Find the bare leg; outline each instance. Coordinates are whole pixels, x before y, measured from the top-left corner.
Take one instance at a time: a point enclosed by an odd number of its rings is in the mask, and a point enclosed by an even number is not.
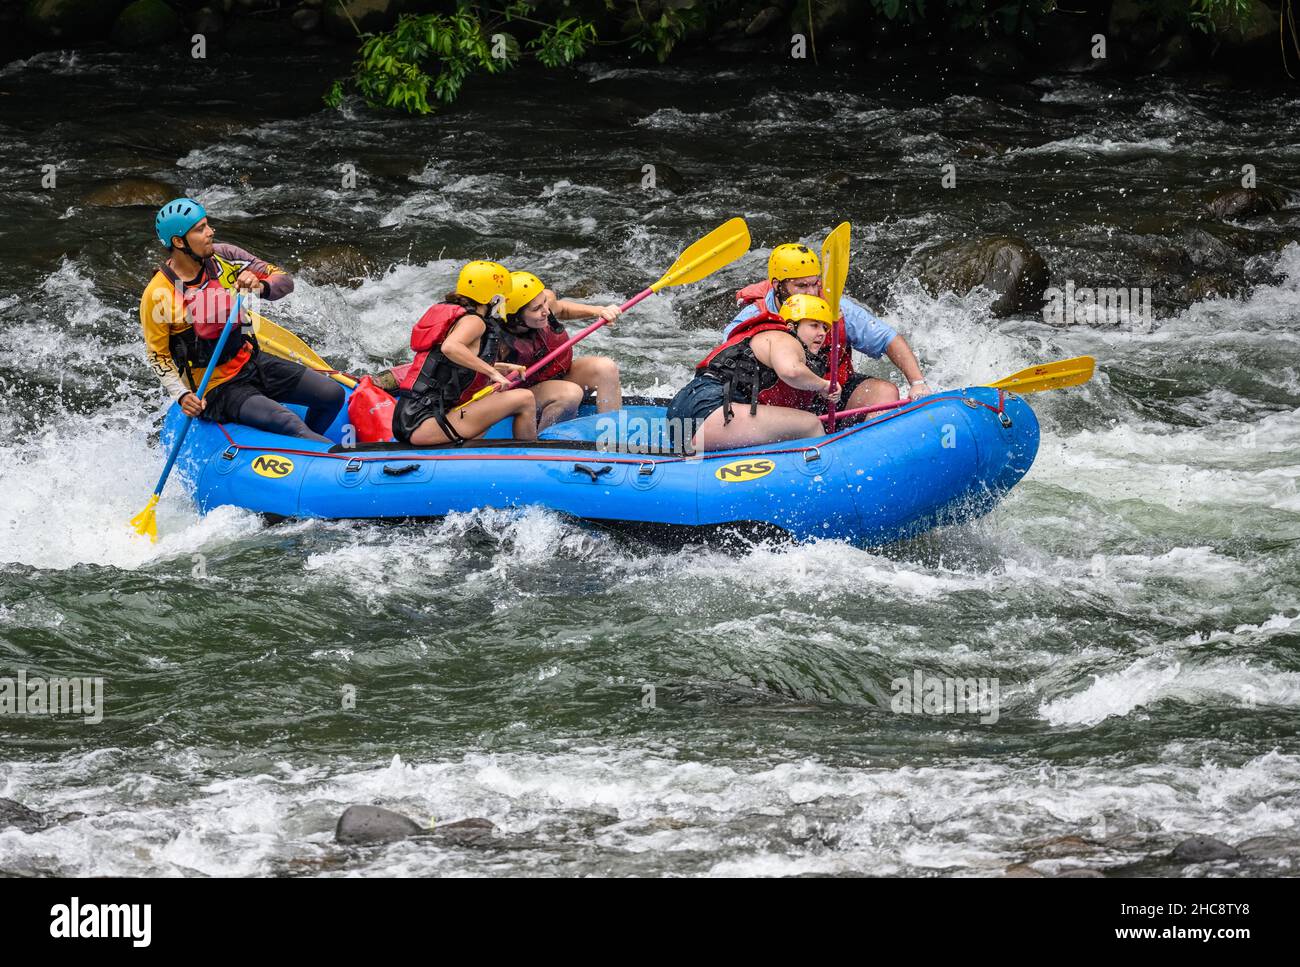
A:
[[[452,409],[447,419],[463,439],[475,439],[500,420],[513,415],[513,435],[516,440],[536,440],[536,403],[530,390],[517,389],[503,392],[498,391],[469,404],[459,411]],[[448,438],[436,419],[429,418],[411,434],[411,445],[422,446],[448,442]]]
[[[562,379],[578,384],[586,390],[595,390],[597,413],[603,413],[617,410],[622,407],[622,393],[618,364],[610,358],[597,356],[575,358],[571,367]]]
[[[900,397],[898,389],[893,383],[875,378],[870,378],[861,383],[852,394],[847,402],[840,405],[838,409],[850,409],[897,401]]]
[[[749,406],[745,404],[733,404],[733,418],[729,424],[724,424],[724,409],[720,407],[707,417],[696,433],[693,442],[696,451],[727,449],[824,435],[823,425],[816,415],[800,410],[783,407],[760,405],[755,416],[751,416]]]
[[[583,390],[578,384],[561,379],[549,380],[529,388],[536,401],[537,413],[537,430],[541,431],[557,422],[571,418],[576,415],[583,397]]]

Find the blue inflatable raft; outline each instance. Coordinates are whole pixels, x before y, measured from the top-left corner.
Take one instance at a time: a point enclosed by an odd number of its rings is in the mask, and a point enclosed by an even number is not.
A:
[[[538,441],[522,444],[509,439],[505,420],[483,440],[419,449],[392,443],[329,447],[234,425],[195,421],[177,463],[201,512],[230,504],[277,518],[421,519],[484,508],[545,507],[583,520],[653,538],[680,539],[738,532],[805,540],[830,537],[875,546],[987,513],[1029,470],[1038,449],[1039,427],[1032,409],[1018,396],[983,386],[937,394],[824,437],[689,456],[672,452],[665,439],[663,405],[630,405],[614,414],[588,414],[547,429]],[[169,446],[184,417],[174,405],[164,424],[163,439]],[[346,407],[327,437],[345,439]]]

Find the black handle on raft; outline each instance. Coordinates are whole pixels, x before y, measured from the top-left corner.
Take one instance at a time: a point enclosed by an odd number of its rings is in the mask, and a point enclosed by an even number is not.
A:
[[[383,474],[390,476],[402,476],[418,470],[418,464],[411,463],[398,467],[386,464],[383,468]]]
[[[575,464],[574,469],[575,472],[582,472],[588,474],[592,482],[596,482],[600,476],[612,472],[613,467],[610,465],[604,465],[598,470],[583,464]]]

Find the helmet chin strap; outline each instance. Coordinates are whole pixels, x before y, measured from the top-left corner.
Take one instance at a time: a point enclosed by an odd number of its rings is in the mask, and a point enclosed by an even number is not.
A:
[[[198,254],[193,251],[188,242],[187,235],[173,236],[173,238],[180,237],[182,242],[179,250],[196,262],[201,264],[203,260]],[[173,244],[173,249],[176,247]]]

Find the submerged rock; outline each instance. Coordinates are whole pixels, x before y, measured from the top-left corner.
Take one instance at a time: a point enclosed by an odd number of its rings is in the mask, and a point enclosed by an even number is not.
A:
[[[8,828],[17,828],[23,832],[29,833],[41,830],[48,826],[50,822],[45,815],[31,809],[13,800],[0,798],[0,830]]]
[[[982,285],[999,296],[991,307],[995,315],[1004,316],[1017,311],[1035,311],[1041,307],[1049,276],[1047,265],[1041,255],[1024,239],[1011,236],[995,236],[947,243],[925,254],[921,276],[922,283],[934,294],[950,290],[963,295]]]
[[[749,36],[755,36],[764,32],[781,18],[783,14],[782,8],[775,6],[766,6],[758,12],[744,29],[744,35]]]
[[[478,845],[495,837],[498,828],[490,821],[483,818],[470,818],[451,823],[436,825],[430,835],[456,845],[467,846]]]
[[[354,805],[348,807],[339,818],[336,828],[336,842],[346,845],[371,845],[395,842],[426,831],[411,819],[393,811],[380,807],[365,805]]]
[[[1011,878],[1045,878],[1044,874],[1030,866],[1026,864],[1016,864],[1006,868],[1003,873],[1004,877]]]
[[[303,8],[295,11],[290,19],[295,28],[304,33],[310,33],[316,31],[321,25],[321,14],[317,9]]]
[[[654,190],[668,190],[678,194],[689,190],[690,185],[687,179],[680,171],[668,164],[659,162],[652,162],[654,166]],[[648,173],[639,168],[626,171],[624,175],[624,184],[634,187],[640,188]]]
[[[36,35],[48,39],[64,41],[102,37],[125,4],[114,0],[29,0],[25,14],[26,26]]]
[[[222,13],[208,5],[198,9],[193,15],[190,22],[193,32],[209,39],[214,38],[221,34],[224,24]]]
[[[374,259],[355,246],[344,243],[317,247],[305,253],[300,260],[299,271],[310,276],[315,282],[350,286],[356,288],[379,271],[379,265]]]
[[[1058,873],[1055,878],[1105,878],[1105,874],[1097,870],[1089,868],[1075,868]]]
[[[1179,863],[1196,863],[1236,859],[1241,857],[1240,851],[1216,838],[1208,836],[1197,835],[1188,838],[1177,845],[1170,854],[1170,858]]]
[[[1280,190],[1272,187],[1261,186],[1256,188],[1231,188],[1218,192],[1206,203],[1211,212],[1222,219],[1246,218],[1279,210],[1285,205],[1285,196]]]
[[[465,846],[478,845],[496,836],[497,826],[485,818],[469,818],[425,828],[405,816],[391,810],[371,805],[354,805],[348,807],[339,818],[336,828],[336,842],[345,845],[381,845],[418,836],[436,840],[446,844]]]
[[[116,45],[129,48],[141,48],[161,45],[180,31],[182,24],[180,17],[162,0],[135,0],[121,12],[112,28],[111,38]]]
[[[126,207],[139,206],[160,207],[180,193],[175,187],[154,179],[130,178],[117,181],[94,189],[87,193],[84,198],[86,204],[102,207]]]
[[[338,0],[324,7],[324,27],[332,35],[341,40],[355,40],[358,33],[377,32],[388,29],[396,21],[397,9],[394,0]]]

